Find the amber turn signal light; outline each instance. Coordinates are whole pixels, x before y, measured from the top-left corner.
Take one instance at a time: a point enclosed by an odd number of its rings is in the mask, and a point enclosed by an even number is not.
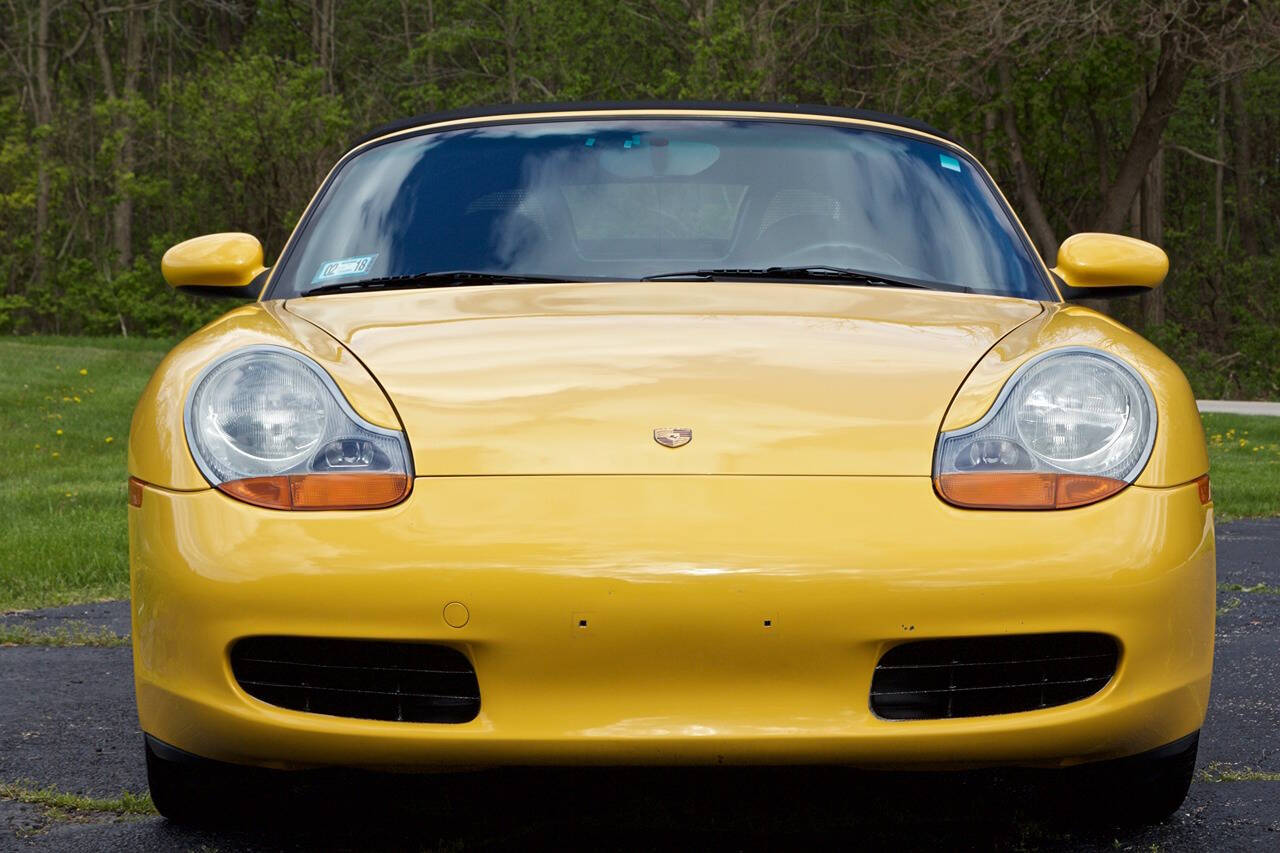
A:
[[[1202,504],[1209,504],[1212,500],[1212,493],[1209,474],[1206,474],[1195,480],[1198,490],[1199,499]]]
[[[396,473],[364,473],[360,474],[312,474],[259,477],[228,481],[217,487],[234,498],[262,507],[291,510],[326,510],[379,508],[390,506],[402,500],[409,493],[411,480],[407,475]]]
[[[135,507],[141,507],[144,493],[144,482],[135,477],[130,476],[128,479],[128,505]]]
[[[935,479],[935,486],[940,496],[953,505],[976,508],[1007,509],[1060,509],[1081,506],[1101,500],[1118,492],[1127,486],[1126,482],[1112,478],[1084,475],[1026,472],[1011,473],[979,473],[945,474]]]

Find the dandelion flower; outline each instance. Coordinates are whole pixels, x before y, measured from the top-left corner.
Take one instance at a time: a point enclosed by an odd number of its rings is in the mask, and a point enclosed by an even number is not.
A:
[[[115,439],[111,436],[107,436],[105,439],[105,443],[112,443]]]
[[[73,401],[78,404],[82,402],[81,398],[78,396],[73,396]]]
[[[63,435],[63,429],[59,428],[55,430],[55,434],[59,436]]]
[[[86,368],[81,368],[79,371],[79,375],[83,376],[87,376],[88,372]]]
[[[50,455],[54,458],[58,458],[60,456],[59,452],[55,451]]]

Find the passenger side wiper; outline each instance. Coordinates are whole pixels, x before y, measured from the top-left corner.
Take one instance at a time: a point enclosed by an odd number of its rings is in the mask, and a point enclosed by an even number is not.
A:
[[[463,270],[455,270],[384,276],[319,286],[305,291],[300,295],[306,296],[379,290],[407,289],[423,287],[442,287],[473,284],[540,283],[559,283],[581,280],[574,277],[563,277]]]
[[[852,281],[867,285],[967,292],[971,292],[971,288],[955,284],[889,276],[879,273],[838,266],[815,265],[811,266],[776,266],[764,268],[710,268],[658,274],[644,277],[645,281],[677,280],[690,278],[708,280],[743,279],[769,279],[815,281]]]

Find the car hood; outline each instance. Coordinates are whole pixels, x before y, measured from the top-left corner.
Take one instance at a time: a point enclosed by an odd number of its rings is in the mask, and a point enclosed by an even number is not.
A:
[[[841,285],[667,282],[485,286],[324,296],[289,300],[285,307],[339,339],[368,367],[390,397],[407,431],[418,475],[619,474],[858,475],[930,475],[935,439],[947,407],[969,370],[998,339],[1044,310],[1038,302],[992,296]],[[656,443],[654,430],[687,427],[693,439],[677,449]]]

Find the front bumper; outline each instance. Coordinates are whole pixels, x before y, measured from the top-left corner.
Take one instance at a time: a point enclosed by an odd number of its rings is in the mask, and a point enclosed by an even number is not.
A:
[[[1094,506],[1055,512],[988,512],[956,509],[938,500],[927,477],[572,476],[417,478],[410,499],[391,510],[294,514],[251,507],[213,491],[172,492],[150,487],[130,516],[135,672],[142,730],[170,745],[213,760],[268,766],[452,767],[515,764],[845,763],[865,766],[942,767],[1005,764],[1054,766],[1133,755],[1174,741],[1200,728],[1207,705],[1212,658],[1215,574],[1212,511],[1200,504],[1195,484],[1159,490],[1134,487]],[[483,697],[479,717],[464,724],[418,724],[347,719],[275,708],[243,693],[231,674],[228,649],[240,637],[265,634],[421,640],[454,646],[471,658]],[[1022,713],[947,720],[887,721],[873,716],[867,702],[873,666],[885,650],[904,639],[1090,630],[1114,635],[1121,645],[1120,669],[1100,693],[1069,705]],[[442,615],[448,602],[464,603],[470,620],[456,629]]]

